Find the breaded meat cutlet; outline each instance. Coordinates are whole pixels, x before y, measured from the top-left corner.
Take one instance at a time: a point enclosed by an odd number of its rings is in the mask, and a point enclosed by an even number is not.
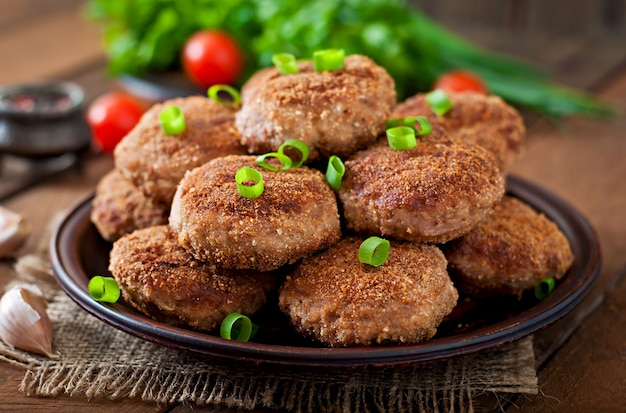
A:
[[[494,155],[502,172],[506,173],[512,165],[524,152],[525,128],[522,117],[515,109],[503,101],[500,97],[472,92],[447,93],[453,105],[452,109],[443,116],[436,115],[425,99],[426,94],[418,94],[398,104],[390,116],[392,119],[413,116],[426,116],[432,124],[443,127],[449,136],[453,138],[475,142],[489,151]]]
[[[434,128],[432,133],[420,138],[416,147],[408,150],[392,150],[384,139],[375,145],[354,155],[345,162],[346,171],[338,195],[341,202],[347,228],[360,233],[381,235],[403,240],[430,243],[442,243],[463,235],[487,216],[504,194],[505,183],[492,155],[478,145],[446,138],[440,129]]]
[[[519,199],[506,195],[495,208],[494,213],[466,235],[441,247],[449,262],[449,271],[460,291],[466,294],[481,297],[500,295],[521,295],[524,291],[532,288],[543,279],[550,277],[558,280],[564,276],[573,262],[573,256],[568,240],[555,223]]]
[[[119,285],[124,299],[131,304],[139,311],[157,320],[180,326],[190,327],[199,330],[209,331],[217,327],[228,314],[235,312],[251,316],[265,304],[267,293],[276,287],[276,276],[270,272],[244,271],[232,271],[223,269],[211,263],[197,261],[181,247],[167,224],[135,231],[122,237],[114,243],[110,256],[109,269]]]
[[[430,339],[435,334],[440,323],[450,313],[457,303],[458,294],[446,270],[446,258],[437,246],[406,242],[393,242],[386,262],[377,268],[358,261],[359,247],[364,238],[348,236],[329,249],[309,258],[302,260],[286,278],[279,290],[279,307],[289,318],[295,329],[304,335],[332,347],[363,346],[400,343],[414,343]]]
[[[314,71],[312,62],[298,62],[300,72],[293,74],[283,75],[275,68],[266,69],[253,76],[242,89],[242,109],[236,114],[236,125],[241,134],[241,141],[250,153],[265,153],[275,151],[286,140],[295,139],[305,142],[310,148],[309,161],[327,157],[334,155],[344,157],[372,143],[385,129],[385,124],[396,102],[395,83],[389,74],[372,60],[362,55],[350,55],[345,58],[345,66],[341,70],[318,72]]]
[[[226,268],[242,269],[273,270],[333,244],[341,237],[341,231],[336,198],[321,172],[304,166],[280,172],[272,172],[257,165],[255,156],[234,155],[215,159],[187,173],[181,181],[173,201],[169,222],[180,243],[199,260],[206,260]],[[259,197],[251,199],[240,196],[234,176],[241,167],[251,167],[261,172],[265,188]]]
[[[123,235],[138,229],[158,225],[167,224],[169,215],[169,208],[153,202],[142,193],[133,183],[123,176],[119,170],[113,169],[102,177],[97,185],[95,195],[92,201],[92,209],[90,215],[91,221],[95,226],[102,237],[108,241],[115,241]]]
[[[150,198],[169,206],[175,192],[178,183],[186,171],[217,157],[232,154],[245,154],[245,149],[239,144],[239,135],[234,126],[235,110],[224,106],[210,99],[200,96],[173,99],[154,105],[143,116],[138,124],[117,146],[114,152],[115,166]],[[163,132],[158,117],[163,109],[174,104],[182,109],[186,122],[186,129],[178,135],[168,135]]]

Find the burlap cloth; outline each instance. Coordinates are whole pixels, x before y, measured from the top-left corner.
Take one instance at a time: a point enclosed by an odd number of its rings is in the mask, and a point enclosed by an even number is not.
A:
[[[0,360],[24,367],[26,372],[19,390],[33,396],[53,396],[61,394],[84,397],[137,398],[163,405],[178,403],[212,404],[245,409],[260,407],[282,409],[297,412],[474,412],[473,399],[484,392],[536,394],[538,389],[532,341],[529,337],[486,352],[452,358],[440,361],[390,367],[346,368],[325,369],[321,368],[257,366],[195,356],[157,345],[117,330],[83,311],[60,289],[53,278],[47,256],[41,253],[21,257],[15,265],[21,279],[35,282],[42,288],[49,302],[48,312],[53,322],[54,334],[53,351],[59,355],[55,358],[34,355],[9,347],[0,341]]]

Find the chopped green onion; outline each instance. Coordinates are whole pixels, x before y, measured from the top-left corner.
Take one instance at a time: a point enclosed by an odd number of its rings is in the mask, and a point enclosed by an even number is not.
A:
[[[233,325],[231,332],[231,337],[237,337],[240,335],[241,329],[241,323],[238,322]],[[253,323],[252,324],[252,330],[250,334],[250,336],[248,340],[249,341],[254,338],[257,334],[259,330],[259,326]]]
[[[250,199],[259,197],[264,192],[264,184],[262,174],[258,170],[248,167],[243,167],[237,171],[235,178],[239,194],[244,197]],[[246,181],[253,181],[252,185],[245,184]]]
[[[177,135],[183,132],[186,128],[186,120],[183,112],[181,108],[177,106],[168,106],[161,111],[159,115],[159,119],[163,132],[168,135]]]
[[[281,53],[272,55],[272,61],[273,63],[281,74],[293,74],[299,72],[299,68],[297,64],[295,56],[289,53]]]
[[[432,131],[432,126],[426,117],[422,116],[412,118],[414,119],[414,123],[417,122],[420,126],[420,130],[415,132],[417,136],[422,136],[430,134]]]
[[[322,50],[315,51],[313,55],[314,69],[316,72],[329,71],[343,69],[344,65],[345,53],[343,49],[326,49]]]
[[[224,106],[230,107],[234,107],[238,106],[241,102],[241,97],[239,92],[234,88],[228,85],[219,84],[211,86],[208,90],[208,97]],[[229,95],[229,100],[224,100],[220,95],[221,93],[225,93]]]
[[[404,118],[397,118],[391,119],[386,122],[385,129],[388,129],[399,126],[406,126],[411,127],[414,122],[410,121],[414,118],[412,117],[408,117]]]
[[[538,283],[535,286],[534,292],[535,296],[538,300],[542,300],[549,296],[554,289],[555,285],[555,280],[551,277],[542,280]]]
[[[406,126],[412,128],[417,136],[421,136],[426,135],[432,132],[432,127],[430,123],[426,117],[422,116],[418,116],[416,117],[410,117],[391,119],[386,122],[386,129],[388,129],[399,126]],[[420,126],[419,131],[415,125],[416,121]]]
[[[120,289],[116,281],[113,277],[104,277],[99,275],[91,278],[88,284],[88,290],[90,295],[94,300],[99,301],[113,303],[117,302],[121,294]]]
[[[247,342],[251,338],[253,330],[253,324],[248,316],[247,316],[234,312],[227,315],[222,322],[220,328],[220,334],[221,338],[229,340],[235,340],[243,342]]]
[[[275,152],[271,152],[257,157],[256,161],[258,165],[264,168],[275,172],[281,170],[289,170],[292,166],[292,161],[290,157],[281,153]],[[267,158],[272,158],[277,160],[282,166],[282,168],[280,168],[271,164],[266,161]]]
[[[443,90],[437,89],[426,95],[425,99],[431,108],[437,115],[441,116],[445,114],[453,108],[453,104],[449,99],[446,93]]]
[[[358,253],[358,258],[360,262],[377,267],[383,264],[387,260],[390,249],[390,241],[374,236],[372,236],[365,240],[360,246]]]
[[[341,159],[337,155],[333,155],[329,158],[326,173],[326,179],[332,189],[338,190],[341,186],[342,179],[345,173],[345,166]]]
[[[300,160],[297,162],[293,162],[292,168],[293,167],[295,168],[300,166],[307,160],[309,153],[309,148],[307,144],[301,141],[293,139],[289,139],[282,144],[281,145],[278,150],[278,153],[285,155],[285,151],[291,148],[295,149],[300,152]]]
[[[411,149],[417,146],[417,141],[415,135],[415,131],[411,127],[405,126],[399,126],[387,129],[386,133],[389,145],[392,149],[397,150],[406,150]]]

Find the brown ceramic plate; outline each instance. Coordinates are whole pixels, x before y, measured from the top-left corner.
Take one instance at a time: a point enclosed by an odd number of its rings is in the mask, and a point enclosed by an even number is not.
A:
[[[51,256],[56,277],[67,294],[85,310],[99,319],[130,334],[161,345],[206,356],[258,363],[316,366],[350,366],[389,365],[427,361],[493,348],[523,337],[543,328],[571,311],[588,293],[598,276],[601,264],[601,255],[596,235],[585,218],[572,207],[551,193],[531,183],[516,177],[509,177],[507,183],[508,193],[525,201],[555,221],[569,239],[576,259],[568,274],[559,282],[551,295],[542,301],[537,300],[529,294],[520,300],[505,298],[479,301],[461,300],[456,313],[441,325],[437,334],[430,341],[418,344],[359,348],[323,348],[296,335],[272,302],[252,319],[261,327],[254,342],[245,343],[223,340],[216,334],[207,334],[176,327],[156,321],[136,312],[124,302],[107,305],[91,300],[87,290],[89,276],[97,274],[107,274],[108,258],[111,245],[102,239],[90,221],[91,197],[82,200],[71,210],[57,228],[51,243]]]

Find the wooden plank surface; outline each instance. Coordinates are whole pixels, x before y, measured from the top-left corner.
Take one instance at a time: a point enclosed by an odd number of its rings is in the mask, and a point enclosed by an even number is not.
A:
[[[39,16],[47,15],[51,15],[68,11],[80,11],[85,3],[85,0],[0,0],[0,10],[3,10],[0,14],[0,33],[8,31],[14,28],[31,22]]]
[[[545,362],[539,376],[541,393],[538,397],[516,399],[520,412],[611,412],[626,411],[626,394],[612,389],[623,389],[626,384],[626,359],[625,354],[626,333],[619,326],[625,325],[626,283],[623,278],[626,267],[626,221],[622,218],[626,207],[626,184],[623,178],[626,174],[626,120],[623,116],[610,122],[601,122],[581,119],[570,122],[566,130],[546,130],[530,138],[527,156],[514,167],[514,172],[537,181],[572,204],[587,217],[597,233],[603,256],[602,275],[593,294],[604,294],[605,299],[564,345]],[[620,75],[602,89],[602,95],[615,104],[622,112],[626,114],[626,75]],[[557,325],[555,330],[548,330],[540,338],[545,346],[553,343],[567,326]]]
[[[470,2],[461,0],[410,0],[409,2],[438,21],[454,28],[486,28],[503,33],[514,33],[527,37],[541,36],[558,37],[573,39],[585,39],[592,38],[608,40],[612,37],[618,36],[623,37],[626,32],[626,8],[623,0],[597,0],[593,1],[583,0],[479,0]]]
[[[573,336],[546,361],[540,375],[540,386],[542,393],[536,396],[516,398],[518,408],[510,410],[525,413],[542,411],[558,413],[593,412],[626,412],[626,394],[618,389],[623,389],[626,384],[626,359],[624,352],[624,333],[614,331],[616,327],[626,325],[626,278],[623,270],[615,276],[616,286],[607,292],[601,305],[578,327]]]
[[[101,45],[100,28],[86,20],[81,10],[70,9],[56,13],[39,15],[35,18],[29,20],[18,26],[13,26],[11,30],[3,30],[0,39],[0,54],[2,61],[0,68],[0,84],[9,84],[40,81],[67,77],[75,71],[90,65],[103,64],[105,59]]]
[[[624,194],[626,124],[621,119],[610,123],[593,120],[576,120],[564,133],[539,123],[531,129],[527,156],[515,167],[515,172],[541,184],[565,198],[590,218],[600,237],[605,259],[601,288],[609,288],[625,262],[626,240],[623,213],[626,209]],[[25,1],[0,0],[3,11],[0,17],[0,52],[4,58],[0,71],[0,84],[54,78],[73,79],[86,89],[87,102],[116,85],[106,74],[98,27],[84,21],[77,0]],[[549,412],[626,411],[624,388],[625,333],[614,327],[625,324],[626,287],[622,283],[607,294],[607,298],[579,328],[555,355],[547,357],[539,374],[541,393],[537,397],[517,399],[510,411]],[[469,37],[497,50],[509,51],[550,67],[561,82],[582,87],[596,86],[622,62],[626,49],[617,41],[600,44],[568,39],[540,47],[496,35],[491,31],[465,27]],[[25,371],[2,362],[0,366],[0,411],[23,412],[29,411],[74,412],[97,411],[105,413],[130,412],[173,412],[231,413],[231,409],[208,406],[157,406],[137,400],[112,401],[87,399],[60,395],[52,399],[31,398],[17,391]],[[39,248],[40,237],[55,214],[67,207],[93,188],[99,177],[112,167],[111,158],[99,157],[91,160],[83,173],[70,172],[57,180],[40,185],[6,202],[5,206],[25,213],[32,224],[35,236],[28,241],[26,252]],[[604,96],[626,109],[626,74],[620,72],[620,76],[601,90]],[[506,9],[501,1],[484,21],[494,22],[515,7],[521,11],[531,1],[511,1]],[[10,262],[0,263],[0,286],[9,281],[14,275]],[[547,329],[542,337],[547,347],[565,328],[551,332]],[[462,19],[462,2],[456,1],[454,12]],[[593,50],[595,59],[588,59],[589,50]],[[491,411],[499,402],[485,408]],[[529,23],[520,18],[520,25]]]

